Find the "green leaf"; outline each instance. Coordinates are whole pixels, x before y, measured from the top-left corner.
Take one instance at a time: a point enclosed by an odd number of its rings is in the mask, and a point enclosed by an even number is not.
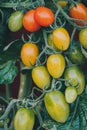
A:
[[[1,65],[0,66],[0,84],[8,84],[12,83],[18,72],[18,69],[16,65],[15,67],[15,61],[9,61]]]

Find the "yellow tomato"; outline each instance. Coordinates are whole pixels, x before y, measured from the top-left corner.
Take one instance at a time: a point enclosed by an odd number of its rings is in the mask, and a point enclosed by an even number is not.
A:
[[[53,54],[49,56],[47,60],[47,67],[48,71],[53,78],[57,78],[61,77],[64,71],[65,67],[65,60],[62,54]]]
[[[53,40],[54,44],[59,50],[63,50],[63,51],[67,50],[70,44],[70,37],[68,32],[65,28],[59,27],[61,28],[57,28],[53,31],[52,36],[53,34]]]
[[[58,0],[58,4],[62,7],[63,7],[67,6],[68,2],[67,0]]]

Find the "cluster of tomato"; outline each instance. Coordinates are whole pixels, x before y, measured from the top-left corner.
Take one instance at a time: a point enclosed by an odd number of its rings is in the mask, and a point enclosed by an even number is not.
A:
[[[58,122],[62,123],[66,122],[68,118],[70,113],[70,109],[69,104],[70,104],[76,101],[77,97],[82,94],[85,88],[85,77],[83,73],[79,67],[75,64],[81,64],[84,62],[85,58],[81,51],[81,48],[74,48],[76,47],[71,48],[70,52],[68,55],[67,53],[71,46],[71,37],[69,33],[65,27],[57,27],[50,31],[52,32],[47,34],[47,38],[45,42],[46,42],[42,52],[39,52],[39,48],[38,44],[32,41],[24,43],[21,49],[20,57],[23,64],[32,70],[32,79],[35,85],[40,89],[44,91],[47,90],[43,98],[44,98],[44,103],[47,111],[51,117],[53,119]],[[34,9],[32,9],[28,11],[24,14],[23,12],[17,11],[13,13],[10,17],[8,21],[8,25],[9,29],[13,32],[15,32],[19,30],[23,27],[28,31],[32,33],[37,31],[37,34],[41,27],[43,28],[43,29],[50,26],[54,23],[55,19],[55,15],[52,10],[47,7],[43,6],[41,6]],[[22,108],[17,111],[17,112],[14,119],[14,126],[15,130],[22,129],[22,130],[28,129],[28,130],[32,130],[34,125],[35,119],[33,111],[26,108]],[[75,19],[74,23],[80,26],[78,27],[83,26],[87,23],[87,7],[81,3],[77,3],[76,5],[71,7],[70,12],[70,16]],[[85,27],[79,31],[79,38],[80,46],[83,46],[86,50],[87,48],[87,27]],[[47,58],[44,64],[38,64],[37,62],[40,57],[41,53],[45,53],[44,48],[46,49],[48,48],[52,49],[53,53],[48,55],[44,58]],[[62,93],[61,89],[56,89],[57,84],[58,86],[58,81],[62,81],[66,84],[62,84],[62,89],[64,85],[64,90]],[[67,67],[67,55],[73,64]],[[25,118],[24,124],[21,122],[21,118]],[[67,5],[69,3],[64,1],[63,6]],[[52,84],[52,81],[54,81],[54,84]],[[58,4],[61,5],[60,1]],[[24,129],[23,129],[23,125],[24,125]],[[79,56],[80,58],[76,57]]]

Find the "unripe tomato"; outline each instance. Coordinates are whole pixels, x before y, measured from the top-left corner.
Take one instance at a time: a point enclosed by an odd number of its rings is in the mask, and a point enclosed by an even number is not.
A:
[[[24,14],[20,11],[15,11],[17,12],[13,12],[9,18],[8,23],[8,27],[10,31],[15,32],[20,30],[21,29],[23,24],[22,23]]]
[[[54,44],[59,50],[63,50],[63,51],[67,50],[70,44],[70,37],[68,32],[65,28],[59,27],[60,28],[56,28],[53,32],[52,34],[53,36],[53,40]]]
[[[26,66],[30,67],[36,63],[36,59],[39,54],[39,50],[37,45],[31,42],[27,43],[26,43],[22,46],[21,53],[21,59],[25,66]]]
[[[45,66],[37,66],[33,68],[32,73],[32,78],[34,82],[37,86],[38,87],[41,89],[46,88],[48,88],[50,84],[50,76]]]
[[[72,103],[76,100],[77,96],[77,92],[76,87],[70,86],[66,88],[65,91],[65,98],[67,102],[68,103]]]
[[[79,40],[82,46],[86,49],[87,49],[87,28],[83,28],[85,29],[80,30],[79,35]]]
[[[65,67],[65,60],[62,54],[53,54],[49,56],[47,60],[47,67],[48,71],[53,78],[57,78],[61,77],[64,71]]]
[[[43,6],[40,6],[36,8],[34,18],[35,16],[35,19],[38,23],[39,24],[42,26],[45,26],[46,27],[51,25],[54,21],[54,14],[51,9],[48,8]]]
[[[23,25],[26,30],[32,32],[38,31],[40,28],[41,27],[34,18],[35,10],[33,9],[28,11],[27,11],[25,15],[24,16],[23,21]]]
[[[64,78],[69,81],[66,81],[66,84],[67,86],[70,86],[70,84],[72,84],[72,86],[76,86],[77,92],[78,95],[80,95],[84,91],[84,88],[85,88],[85,77],[82,71],[77,66],[71,66],[65,69],[65,72],[64,72]],[[70,82],[69,82],[70,81]]]
[[[51,117],[53,119],[58,122],[62,123],[66,122],[69,115],[69,110],[70,112],[69,108],[69,105],[68,104],[65,100],[65,98],[62,92],[57,90],[55,91],[53,91],[45,94],[47,95],[44,96],[44,100],[45,106],[47,111]]]
[[[58,0],[58,4],[63,8],[67,6],[68,2],[67,0]]]
[[[76,6],[72,6],[70,9],[70,16],[73,18],[85,21],[86,23],[87,21],[87,9],[85,5],[81,3],[77,3]],[[80,25],[85,25],[81,22],[80,21],[76,22],[76,23]]]
[[[33,130],[34,125],[35,121],[35,119],[34,112],[32,110],[25,108],[20,108],[17,112],[14,118],[14,130]]]

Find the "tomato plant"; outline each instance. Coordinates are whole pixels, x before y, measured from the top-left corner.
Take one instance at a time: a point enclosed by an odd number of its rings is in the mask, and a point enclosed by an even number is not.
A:
[[[43,0],[0,0],[0,126],[5,130],[81,130],[87,130],[87,68],[86,66],[87,58],[87,0],[50,0],[51,1]]]
[[[24,28],[30,32],[34,32],[39,30],[40,28],[41,27],[35,19],[34,17],[35,11],[34,9],[27,11],[23,18],[23,24]]]
[[[40,7],[36,8],[36,10],[34,16],[36,21],[42,26],[50,26],[54,21],[54,15],[52,11],[50,11],[52,10],[46,7]]]

